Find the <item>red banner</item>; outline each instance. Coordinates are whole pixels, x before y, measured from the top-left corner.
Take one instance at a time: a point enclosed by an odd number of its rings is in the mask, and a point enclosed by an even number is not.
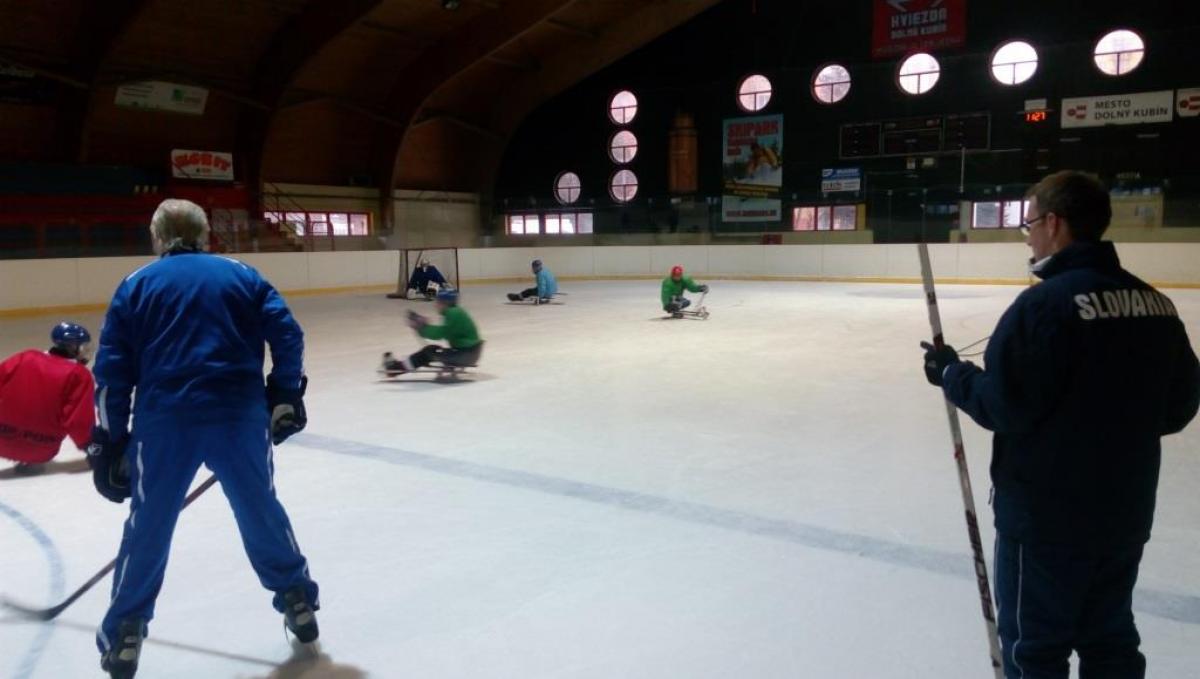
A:
[[[874,0],[874,15],[872,39],[872,58],[889,58],[913,52],[924,52],[959,46],[965,43],[966,31],[966,0]]]

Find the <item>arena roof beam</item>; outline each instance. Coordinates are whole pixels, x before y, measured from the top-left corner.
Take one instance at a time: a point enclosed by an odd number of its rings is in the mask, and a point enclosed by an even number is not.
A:
[[[445,38],[432,45],[399,73],[386,100],[386,109],[397,113],[399,118],[415,122],[422,108],[432,95],[468,69],[510,45],[577,0],[524,0],[501,12],[479,16]],[[379,191],[382,221],[386,230],[392,227],[393,204],[391,198],[396,176],[396,166],[401,146],[410,127],[385,136],[375,163],[380,181]]]
[[[557,19],[551,19],[546,22],[548,25],[563,31],[594,39],[598,37],[598,32],[568,23]]]
[[[317,0],[276,30],[267,49],[256,65],[253,80],[254,91],[266,105],[265,111],[243,111],[239,117],[236,139],[246,184],[257,192],[261,192],[262,174],[261,170],[267,134],[285,94],[310,60],[335,38],[361,21],[385,0]]]
[[[149,4],[150,0],[112,0],[108,2],[85,2],[78,31],[71,44],[70,61],[74,66],[75,76],[88,84],[89,93],[81,98],[73,98],[61,107],[63,118],[62,130],[71,136],[63,140],[66,154],[79,162],[86,161],[92,109],[92,97],[90,90],[94,88],[101,68],[117,43],[125,36],[136,19]]]

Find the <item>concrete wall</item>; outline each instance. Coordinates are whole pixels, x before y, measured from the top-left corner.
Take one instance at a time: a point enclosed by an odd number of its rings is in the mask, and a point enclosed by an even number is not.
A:
[[[0,310],[27,310],[42,307],[69,307],[107,304],[121,279],[141,267],[155,260],[150,257],[26,260],[0,261]],[[257,269],[281,291],[292,292],[395,285],[399,263],[397,251],[355,251],[351,252],[286,253],[248,253],[235,257]]]
[[[481,228],[481,209],[478,195],[469,193],[397,190],[392,193],[395,201],[395,232],[389,240],[389,246],[395,248],[436,247],[465,247],[478,245]]]
[[[472,248],[459,250],[461,281],[530,278],[530,261],[540,257],[560,279],[663,277],[677,263],[698,278],[770,278],[784,280],[847,280],[916,282],[920,273],[915,245],[708,245],[514,248]],[[152,261],[151,257],[0,261],[0,312],[23,313],[39,308],[104,305],[123,276]],[[239,258],[260,270],[276,287],[285,292],[328,291],[374,287],[381,290],[395,286],[400,258],[395,250],[375,251],[246,254]],[[1029,283],[1026,266],[1030,251],[1022,244],[996,243],[992,244],[936,244],[929,246],[935,274],[942,282]],[[1200,244],[1120,243],[1118,249],[1126,267],[1143,278],[1170,287],[1200,287]]]

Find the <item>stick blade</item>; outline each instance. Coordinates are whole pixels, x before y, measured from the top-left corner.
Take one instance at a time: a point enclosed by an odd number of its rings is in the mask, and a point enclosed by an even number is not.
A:
[[[20,603],[6,596],[0,596],[0,607],[14,612],[23,617],[40,621],[48,621],[54,619],[63,610],[57,607],[45,609],[34,608]]]

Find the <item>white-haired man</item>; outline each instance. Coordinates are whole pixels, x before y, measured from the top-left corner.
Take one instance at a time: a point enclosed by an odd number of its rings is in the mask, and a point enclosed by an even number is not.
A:
[[[306,643],[317,638],[318,589],[299,550],[287,516],[274,493],[272,447],[305,427],[302,332],[280,295],[255,270],[235,260],[204,253],[210,228],[202,208],[188,201],[163,200],[151,220],[151,236],[160,259],[134,272],[117,287],[99,341],[95,371],[99,422],[88,450],[98,492],[116,503],[133,496],[120,547],[110,606],[97,635],[102,667],[115,679],[133,678],[166,567],[172,533],[187,489],[202,463],[214,472],[232,506],[247,554],[263,586],[275,592],[274,605],[298,639]],[[263,389],[264,344],[270,344],[273,368]],[[132,409],[134,430],[127,430]]]

